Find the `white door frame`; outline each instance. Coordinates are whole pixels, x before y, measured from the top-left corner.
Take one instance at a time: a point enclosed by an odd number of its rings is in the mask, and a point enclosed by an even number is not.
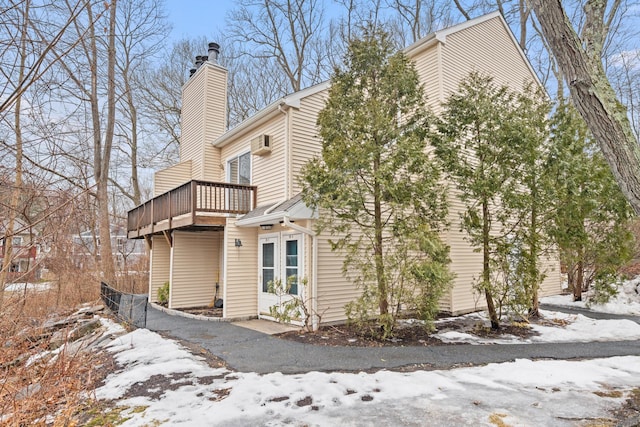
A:
[[[275,320],[270,314],[270,308],[274,306],[279,306],[292,298],[283,291],[275,293],[277,294],[265,292],[263,286],[267,286],[264,282],[263,251],[263,244],[275,243],[274,252],[274,280],[280,280],[282,288],[287,285],[287,278],[286,278],[287,266],[291,271],[295,267],[297,275],[297,290],[296,295],[304,297],[304,287],[301,280],[304,276],[304,234],[297,231],[288,231],[286,232],[272,233],[259,235],[258,266],[259,270],[258,275],[258,317]],[[297,241],[297,252],[294,259],[287,259],[287,241]],[[289,265],[288,261],[293,263],[295,259],[297,266]],[[291,323],[301,323],[295,321]]]
[[[279,279],[280,274],[279,270],[280,266],[280,233],[260,234],[258,240],[258,292],[258,317],[269,317],[269,308],[279,303],[277,297],[274,293],[265,292],[268,278],[264,277],[265,268],[263,265],[264,258],[263,245],[268,244],[273,244],[273,267],[265,267],[270,270],[273,269],[273,280]]]

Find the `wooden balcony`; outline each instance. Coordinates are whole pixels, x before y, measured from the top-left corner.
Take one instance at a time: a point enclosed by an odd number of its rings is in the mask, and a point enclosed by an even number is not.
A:
[[[257,187],[237,184],[210,182],[193,180],[152,199],[128,212],[128,237],[133,239],[176,229],[203,228],[201,227],[220,228],[225,226],[227,214],[244,214],[255,208],[257,197]]]

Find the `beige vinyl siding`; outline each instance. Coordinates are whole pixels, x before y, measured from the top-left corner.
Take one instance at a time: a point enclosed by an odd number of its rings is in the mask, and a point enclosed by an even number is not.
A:
[[[539,297],[543,297],[553,295],[559,295],[562,291],[562,276],[561,272],[560,261],[557,254],[553,252],[548,257],[544,257],[540,260],[543,273],[545,274],[545,278],[539,290]]]
[[[221,166],[221,150],[211,144],[207,143],[204,148],[203,159],[204,168],[202,178],[204,180],[218,182],[225,182],[224,170]]]
[[[225,318],[239,318],[251,316],[257,316],[258,306],[257,294],[258,290],[258,244],[256,228],[240,228],[235,226],[235,219],[229,219],[225,228],[226,238],[226,266],[224,312]],[[235,247],[235,239],[241,239],[242,247]]]
[[[180,152],[181,161],[193,160],[192,179],[205,179],[205,167],[210,167],[215,161],[215,150],[210,151],[203,148],[208,144],[212,144],[214,140],[225,132],[226,124],[227,71],[222,67],[205,62],[183,87],[183,93]]]
[[[322,147],[322,142],[318,135],[317,120],[318,113],[324,108],[326,100],[329,92],[325,90],[302,99],[300,109],[293,109],[289,110],[292,122],[291,126],[290,155],[290,174],[291,196],[295,195],[301,191],[301,187],[298,178],[301,174],[301,170],[308,161],[315,156],[320,154]]]
[[[150,257],[149,297],[149,300],[153,302],[157,302],[157,293],[159,288],[166,282],[170,281],[170,247],[164,236],[156,236],[152,236],[152,247]]]
[[[437,112],[442,101],[442,68],[440,52],[441,52],[441,43],[435,43],[423,51],[415,57],[410,59],[413,60],[425,93],[427,106]]]
[[[155,173],[154,180],[154,197],[158,196],[191,180],[192,178],[192,161],[188,160],[162,170]]]
[[[272,151],[265,155],[251,155],[251,165],[252,185],[258,186],[257,195],[257,206],[272,202],[282,201],[284,197],[284,144],[285,138],[284,125],[285,119],[282,113],[258,129],[240,136],[221,150],[221,158],[223,166],[222,176],[226,182],[227,172],[227,160],[244,153],[250,151],[251,140],[263,134],[269,135]]]
[[[341,322],[346,319],[345,309],[345,305],[359,296],[360,292],[353,283],[349,282],[342,274],[342,267],[343,259],[339,254],[332,252],[328,237],[321,235],[318,239],[318,288],[317,295],[318,311],[322,316],[322,323],[328,323]]]
[[[174,231],[173,236],[173,257],[170,308],[177,308],[209,305],[213,299],[215,291],[215,285],[220,274],[219,261],[220,240],[222,236],[222,232],[209,231],[205,232],[184,232]]]
[[[455,275],[453,288],[450,293],[451,307],[442,307],[443,310],[454,313],[464,313],[484,308],[485,304],[484,296],[474,291],[474,285],[482,273],[483,256],[481,252],[474,252],[474,249],[467,240],[467,233],[461,230],[461,220],[460,216],[465,210],[465,206],[459,197],[459,191],[452,186],[448,192],[449,204],[449,212],[448,216],[449,228],[445,233],[445,241],[450,247],[450,269]]]
[[[499,17],[489,20],[447,36],[446,41],[442,47],[443,87],[444,96],[457,90],[460,80],[466,78],[471,71],[476,71],[493,76],[495,84],[500,85],[506,84],[512,88],[518,90],[522,88],[525,81],[533,81],[534,77],[522,57],[518,48]]]

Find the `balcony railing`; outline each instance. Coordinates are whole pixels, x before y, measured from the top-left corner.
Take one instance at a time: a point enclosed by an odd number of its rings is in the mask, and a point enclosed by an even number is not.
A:
[[[237,184],[200,181],[193,180],[160,195],[152,199],[128,212],[128,238],[137,238],[173,229],[194,226],[207,226],[224,225],[226,221],[224,214],[244,214],[255,208],[257,197],[257,187]]]

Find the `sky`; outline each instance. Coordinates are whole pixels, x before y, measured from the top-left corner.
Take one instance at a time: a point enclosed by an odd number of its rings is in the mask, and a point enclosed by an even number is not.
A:
[[[170,35],[171,40],[178,40],[184,38],[197,38],[201,36],[209,37],[222,31],[225,25],[225,20],[227,13],[234,8],[235,4],[234,0],[165,0],[165,6],[169,22],[173,25],[173,29]]]
[[[178,343],[145,329],[138,329],[128,333],[120,326],[107,319],[102,319],[106,333],[114,338],[105,348],[114,355],[121,369],[112,373],[95,393],[97,399],[107,401],[114,399],[123,409],[121,417],[130,417],[121,426],[165,425],[220,426],[328,426],[333,425],[356,426],[385,425],[391,420],[398,426],[506,425],[529,426],[539,425],[572,426],[584,419],[608,419],[611,410],[623,404],[626,395],[636,388],[640,380],[640,357],[632,356],[582,360],[537,360],[519,359],[512,362],[443,370],[404,372],[312,372],[287,376],[278,372],[262,375],[251,372],[236,372],[226,368],[212,367]],[[559,319],[568,326],[537,329],[539,342],[598,340],[640,340],[640,325],[628,320],[594,320],[583,316],[544,311],[545,318]],[[594,309],[617,312],[640,313],[640,278],[625,283],[619,296],[608,305]],[[570,294],[553,300],[557,304],[572,305]],[[478,345],[488,344],[480,338],[469,336],[463,340]]]

